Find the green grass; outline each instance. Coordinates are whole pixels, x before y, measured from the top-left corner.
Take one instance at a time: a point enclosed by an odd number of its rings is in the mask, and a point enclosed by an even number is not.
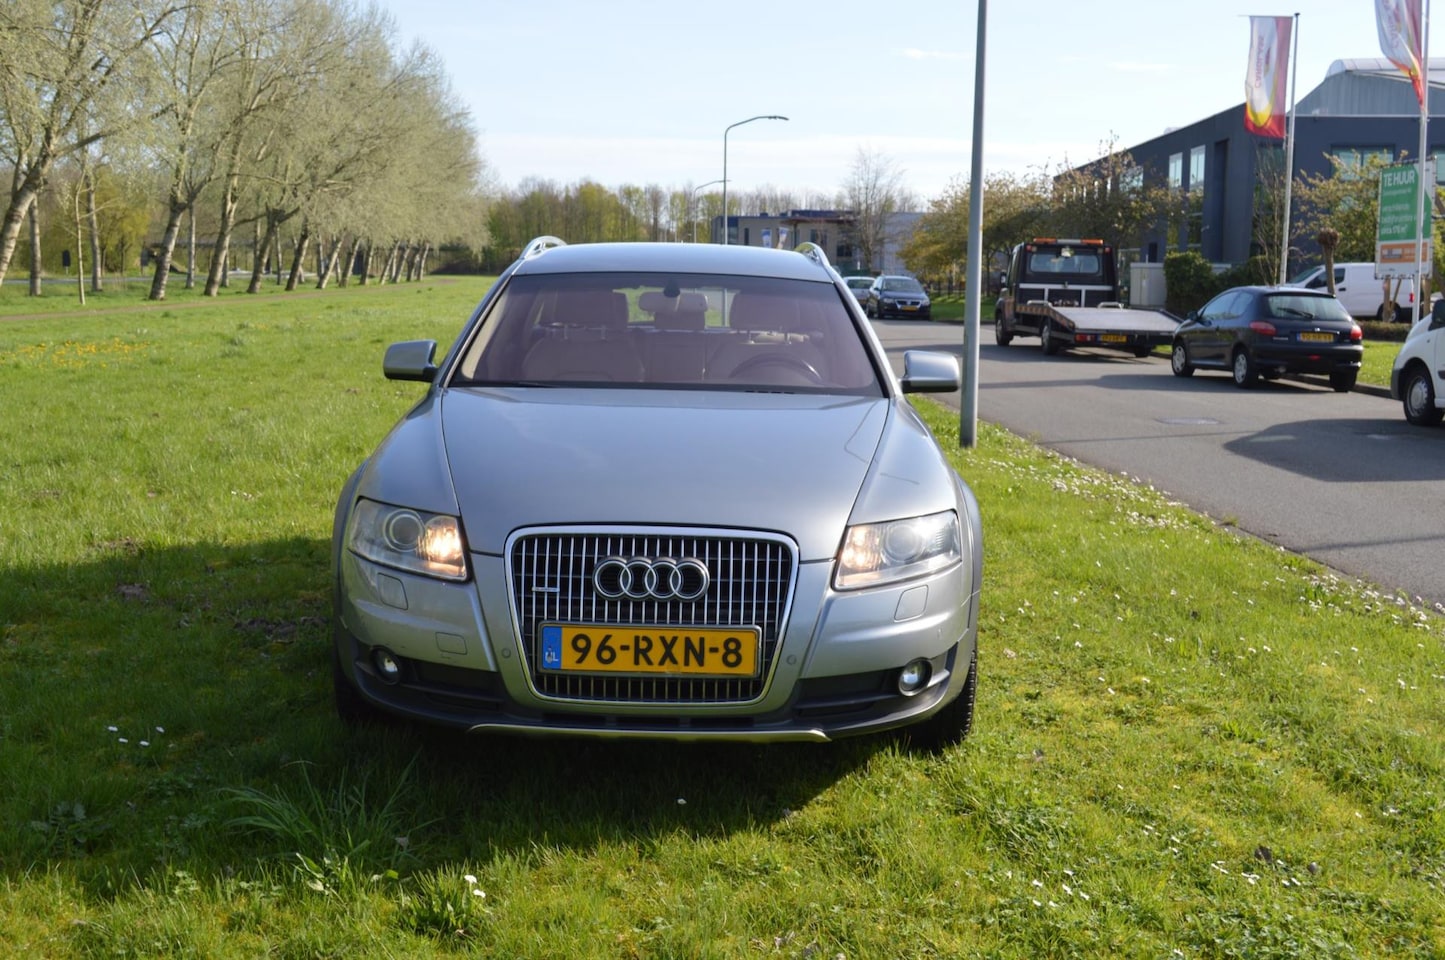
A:
[[[1215,525],[1131,481],[1084,468],[983,423],[978,446],[954,457],[980,497],[987,534],[976,735],[939,756],[884,737],[815,748],[494,741],[404,727],[350,733],[331,716],[327,652],[327,559],[332,505],[344,478],[421,391],[380,377],[381,351],[394,339],[453,337],[485,284],[437,281],[308,297],[245,298],[0,322],[0,933],[0,957],[179,957],[1415,957],[1445,957],[1445,626],[1438,616]],[[956,447],[957,414],[925,402],[923,412],[950,450]],[[37,312],[5,290],[0,314]]]

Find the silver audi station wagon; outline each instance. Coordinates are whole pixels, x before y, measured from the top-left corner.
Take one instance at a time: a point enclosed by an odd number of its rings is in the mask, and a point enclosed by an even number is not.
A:
[[[817,247],[788,251],[733,246],[653,243],[567,245],[548,236],[534,241],[495,283],[440,361],[433,340],[396,343],[385,352],[385,376],[428,383],[425,393],[343,486],[334,523],[334,682],[337,710],[347,722],[390,714],[481,732],[686,740],[815,741],[904,727],[919,740],[943,744],[966,736],[973,719],[982,541],[978,505],[904,395],[958,390],[959,364],[952,354],[910,350],[897,377],[860,307]]]

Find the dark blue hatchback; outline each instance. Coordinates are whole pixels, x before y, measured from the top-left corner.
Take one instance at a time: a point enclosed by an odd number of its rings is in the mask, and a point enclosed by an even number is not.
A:
[[[1237,386],[1253,387],[1260,378],[1274,379],[1289,373],[1327,374],[1332,389],[1345,393],[1354,387],[1363,355],[1362,331],[1335,297],[1325,292],[1288,287],[1250,286],[1225,290],[1181,323],[1173,340],[1171,365],[1174,375],[1187,378],[1197,369],[1229,370]]]

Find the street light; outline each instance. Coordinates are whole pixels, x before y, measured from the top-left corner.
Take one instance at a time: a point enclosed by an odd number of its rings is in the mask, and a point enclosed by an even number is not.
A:
[[[697,244],[697,225],[696,208],[695,204],[698,191],[704,188],[726,182],[722,180],[714,180],[699,185],[692,190],[689,209],[692,213],[693,225],[693,242]],[[726,221],[724,221],[724,230],[726,227]]]
[[[724,137],[722,190],[723,244],[728,245],[727,175],[727,137],[732,128],[759,120],[777,120],[788,121],[787,117],[779,115],[758,115],[732,124],[725,128]]]

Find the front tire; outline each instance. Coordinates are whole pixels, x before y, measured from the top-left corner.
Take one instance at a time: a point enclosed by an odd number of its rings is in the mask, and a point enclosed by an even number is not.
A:
[[[1432,426],[1440,423],[1445,416],[1445,412],[1435,406],[1435,396],[1431,376],[1428,370],[1415,366],[1405,372],[1402,384],[1402,402],[1404,414],[1408,422],[1417,426]]]
[[[383,723],[389,720],[389,716],[363,697],[347,677],[341,665],[340,650],[340,641],[345,638],[341,635],[339,626],[333,626],[333,641],[331,645],[331,659],[334,706],[338,717],[344,726],[349,728]]]
[[[1194,372],[1194,368],[1188,357],[1187,347],[1181,339],[1173,344],[1171,355],[1171,369],[1174,375],[1180,377],[1190,377]]]
[[[995,323],[995,337],[997,345],[1007,347],[1014,337],[1009,330],[1002,314],[996,314]]]
[[[1046,319],[1043,324],[1040,332],[1041,348],[1043,353],[1048,356],[1054,356],[1060,351],[1060,343],[1052,334],[1052,321]]]
[[[975,648],[964,686],[957,697],[940,711],[921,723],[905,728],[905,735],[913,746],[931,752],[936,752],[965,740],[971,733],[975,708],[977,680],[977,652]]]
[[[1232,371],[1234,383],[1239,387],[1246,389],[1251,388],[1257,384],[1259,377],[1258,369],[1247,348],[1241,346],[1236,349],[1232,363]]]

